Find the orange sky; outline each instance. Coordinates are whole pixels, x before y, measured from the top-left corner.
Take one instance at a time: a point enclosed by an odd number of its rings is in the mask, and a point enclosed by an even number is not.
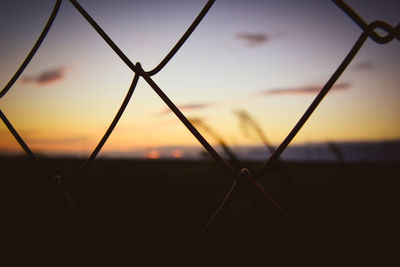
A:
[[[245,110],[259,123],[272,143],[279,145],[317,94],[317,89],[322,87],[357,39],[361,31],[342,11],[329,1],[306,1],[300,5],[287,0],[271,3],[259,1],[231,1],[217,0],[211,11],[171,62],[153,79],[188,117],[202,119],[230,145],[261,145],[260,139],[244,137],[234,110]],[[34,151],[44,153],[67,153],[86,154],[93,149],[107,128],[124,97],[133,77],[132,73],[68,2],[64,1],[53,27],[37,54],[10,91],[0,101],[0,108]],[[295,143],[335,141],[388,140],[400,138],[398,115],[400,111],[399,99],[400,43],[396,40],[382,46],[368,39],[365,45],[337,83],[347,85],[331,91],[293,142]],[[171,2],[171,6],[156,5],[154,0],[134,7],[125,1],[116,1],[111,9],[106,2],[80,1],[133,62],[140,61],[145,69],[151,69],[165,56],[204,5],[205,1]],[[199,144],[171,112],[166,112],[166,106],[141,78],[127,109],[103,151],[129,151],[139,148],[153,149],[162,146],[191,146]],[[4,86],[15,71],[40,32],[53,6],[53,1],[42,1],[31,14],[28,0],[26,5],[15,7],[11,5],[1,11],[2,27],[0,33],[5,43],[1,52],[0,86]],[[348,1],[367,21],[384,20],[393,25],[397,25],[399,1],[389,1],[372,10],[373,3],[364,4],[360,1]],[[4,125],[0,123],[0,151],[21,151]],[[211,143],[217,143],[211,136],[199,129]],[[22,18],[29,21],[29,29],[19,22]],[[22,12],[11,17],[14,8]]]

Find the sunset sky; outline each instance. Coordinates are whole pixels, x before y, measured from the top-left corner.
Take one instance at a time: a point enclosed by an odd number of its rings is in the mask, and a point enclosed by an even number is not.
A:
[[[259,123],[272,143],[276,145],[283,140],[359,37],[361,30],[346,14],[330,1],[311,0],[305,1],[217,0],[209,12],[192,35],[175,56],[153,79],[188,118],[200,118],[231,145],[261,145],[261,140],[246,137],[239,127],[239,121],[234,111],[245,110]],[[34,152],[51,153],[88,154],[101,138],[122,102],[133,78],[132,72],[67,0],[63,2],[56,19],[41,47],[18,81],[0,101],[1,109]],[[368,39],[356,57],[295,139],[292,144],[312,142],[372,141],[400,139],[400,43],[397,39],[382,45]],[[183,34],[206,3],[206,0],[119,0],[113,1],[81,0],[78,1],[133,62],[140,62],[145,70],[153,69],[164,57]],[[112,151],[130,151],[168,146],[195,146],[199,144],[144,80],[140,79],[130,103],[116,128],[100,154]],[[0,13],[0,89],[2,89],[17,69],[38,37],[56,2],[51,0],[30,1],[4,1]],[[395,27],[400,21],[400,0],[378,1],[347,0],[346,2],[368,22],[383,20]],[[0,122],[0,152],[22,151],[4,125]],[[216,141],[211,136],[199,129],[213,145]]]

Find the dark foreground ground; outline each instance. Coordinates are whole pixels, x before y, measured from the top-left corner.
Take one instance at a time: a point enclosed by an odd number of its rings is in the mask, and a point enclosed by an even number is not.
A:
[[[41,175],[35,166],[26,158],[2,158],[0,162],[2,195],[4,196],[1,220],[2,259],[9,258],[15,265],[92,266],[104,265],[111,266],[181,265],[188,266],[228,266],[242,264],[246,266],[314,265],[321,266],[358,266],[368,263],[378,266],[388,266],[389,261],[399,265],[400,187],[399,163],[279,163],[271,167],[260,181],[291,216],[294,224],[290,224],[267,202],[254,191],[240,184],[225,208],[195,246],[191,248],[192,242],[224,197],[233,180],[212,161],[150,161],[128,160],[97,160],[80,179],[65,178],[63,183],[97,236],[96,241],[92,240],[65,200],[57,186]],[[82,161],[78,159],[43,159],[47,166],[67,177],[76,171]],[[248,169],[255,169],[260,163],[246,163]]]

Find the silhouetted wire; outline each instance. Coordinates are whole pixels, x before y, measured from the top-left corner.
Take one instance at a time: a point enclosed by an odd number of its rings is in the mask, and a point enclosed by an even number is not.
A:
[[[368,37],[374,40],[375,42],[383,44],[391,41],[395,38],[400,40],[400,23],[394,28],[390,25],[382,21],[374,21],[368,25],[357,13],[341,0],[334,0],[334,3],[340,8],[362,28],[363,32],[356,42],[355,44],[348,54],[317,96],[304,114],[286,138],[270,157],[259,169],[256,174],[258,178],[266,168],[279,157],[279,156],[286,148],[296,135],[331,88],[350,63],[362,46]],[[387,36],[379,36],[374,31],[375,28],[380,28],[388,32]]]
[[[199,141],[205,148],[218,162],[222,163],[223,167],[227,169],[232,173],[236,174],[233,170],[218,154],[208,143],[179,110],[154,82],[152,82],[153,84],[152,88],[155,90],[164,101]],[[138,74],[138,69],[134,65],[128,58],[102,29],[78,2],[74,0],[69,0],[78,10],[107,43],[116,53],[128,66],[133,71]],[[214,1],[209,1],[203,9],[190,27],[186,32],[178,43],[164,59],[152,72],[156,69],[155,74],[163,67],[167,64],[170,59],[174,55],[187,39],[210,8]],[[141,70],[140,76],[144,77],[143,74],[149,77],[151,76],[142,69]]]
[[[216,0],[209,0],[197,17],[188,29],[181,38],[166,56],[154,69],[148,72],[148,75],[152,76],[159,72],[171,59],[177,52],[186,41],[207,13],[215,1]],[[86,11],[76,0],[69,0],[82,15],[107,43],[117,54],[127,65],[130,69],[136,73],[137,70],[132,62],[128,58],[104,31],[90,15]]]
[[[209,0],[197,17],[181,38],[176,44],[162,61],[152,70],[147,72],[148,76],[152,76],[158,73],[171,59],[185,42],[196,28],[215,2],[215,0]]]
[[[42,43],[45,38],[55,19],[60,7],[62,0],[57,0],[57,1],[49,18],[46,24],[36,42],[27,56],[16,72],[5,86],[0,93],[0,98],[2,98],[8,91],[13,85],[22,73],[33,57]]]
[[[177,107],[159,87],[145,71],[141,67],[139,62],[136,66],[139,68],[140,74],[150,86],[159,96],[172,111],[181,121],[186,127],[195,137],[208,152],[226,171],[233,175],[232,179],[236,179],[238,174],[236,172],[215,150],[198,131],[193,125],[183,114]]]
[[[209,227],[218,215],[219,214],[220,214],[226,203],[230,198],[238,182],[239,181],[235,180],[225,196],[223,200],[218,207],[211,217],[193,241],[189,249],[193,249],[196,245],[200,239],[208,229]]]
[[[249,132],[248,127],[250,127],[256,134],[270,153],[271,156],[274,152],[276,148],[271,144],[266,135],[259,124],[244,110],[238,110],[234,112],[239,118],[240,125],[242,130],[245,134]],[[293,186],[290,176],[284,170],[281,165],[278,165],[277,171],[283,181],[284,189],[287,194],[287,200],[290,199]],[[284,162],[280,156],[275,162]]]
[[[44,165],[42,163],[35,155],[21,137],[9,121],[5,115],[0,108],[0,117],[8,129],[22,148],[24,151],[32,160],[38,166],[42,173],[48,176],[52,176],[53,175],[51,171]]]
[[[256,172],[255,177],[258,178],[267,167],[272,163],[278,159],[281,154],[286,148],[296,135],[308,119],[325,96],[329,91],[340,76],[355,56],[364,43],[368,37],[367,33],[363,32],[354,45],[348,54],[324,86],[292,130],[270,157]]]
[[[234,180],[238,178],[238,174],[215,150],[197,130],[176,106],[152,79],[149,74],[144,71],[139,62],[135,66],[100,27],[83,8],[76,0],[69,0],[102,37],[117,54],[133,71],[143,77],[146,81],[167,105],[208,152],[217,162],[219,165],[231,174]],[[258,189],[265,199],[272,199],[265,189],[262,190]],[[200,14],[200,18],[202,18],[213,2],[208,2],[206,6],[202,11],[203,15]],[[181,45],[172,48],[171,55],[175,54]],[[187,40],[189,34],[182,36],[182,43]],[[274,200],[272,204],[277,206],[278,210],[283,210]],[[161,68],[168,63],[168,54],[166,59]],[[190,34],[190,31],[186,32]]]
[[[125,63],[133,72],[137,73],[138,71],[134,64],[129,60],[129,59],[120,49],[111,39],[97,23],[86,11],[77,1],[73,0],[69,0],[71,3],[81,14],[88,22],[98,33],[114,51]]]
[[[236,175],[234,171],[218,154],[201,135],[186,118],[172,102],[152,80],[150,79],[153,86],[149,83],[151,86],[164,101],[199,141],[212,156],[226,169],[230,172]],[[78,2],[74,0],[70,0],[70,1],[101,36],[107,43],[128,66],[136,73],[138,73],[138,69],[133,64],[104,31],[101,28],[91,17],[85,10]],[[175,46],[162,62],[156,68],[156,73],[164,66],[168,63],[169,59],[173,56],[187,39],[192,31],[188,30],[180,40],[181,44]],[[214,1],[209,1],[198,17],[191,26],[194,29],[200,21],[196,21],[202,19],[209,9]],[[141,76],[146,79],[145,77],[151,78],[149,77],[151,76],[142,69],[140,75]]]
[[[350,63],[367,39],[369,37],[379,43],[386,43],[394,39],[394,38],[399,39],[400,31],[400,23],[395,28],[384,22],[380,21],[376,21],[366,26],[362,26],[366,24],[353,10],[341,1],[333,1],[358,24],[363,27],[363,32],[350,51],[317,96],[289,134],[285,139],[264,164],[259,169],[253,178],[250,172],[248,176],[246,176],[262,195],[278,208],[281,213],[291,220],[287,213],[281,208],[269,194],[262,185],[257,182],[254,178],[258,178],[266,169],[270,164],[279,159],[280,154],[283,152],[296,135],[331,88]],[[218,208],[216,214],[214,214],[206,226],[196,238],[196,240],[200,238],[217,215],[222,209],[228,199],[231,195],[229,192],[228,194]],[[378,27],[383,29],[388,32],[387,36],[382,37],[376,34],[373,30]]]
[[[246,128],[251,127],[253,131],[255,131],[258,137],[269,151],[271,155],[272,155],[276,148],[271,144],[266,135],[259,124],[244,110],[239,110],[234,112],[239,118],[240,124],[242,129],[246,134]],[[289,209],[292,204],[291,198],[293,190],[293,183],[291,178],[282,166],[278,164],[277,173],[282,180],[284,188],[286,195],[287,206]],[[259,191],[265,190],[251,175],[251,181],[249,176],[248,178],[251,183],[255,184]],[[282,209],[270,195],[267,191],[264,197],[270,197],[267,200],[276,205],[279,210]],[[281,212],[283,216],[288,218],[293,223],[291,219],[286,211],[282,210]],[[275,162],[284,162],[280,156]]]
[[[1,119],[25,152],[39,168],[41,170],[42,174],[56,181],[59,187],[63,193],[67,201],[75,214],[79,219],[92,238],[96,239],[94,232],[87,222],[85,218],[81,214],[75,203],[73,201],[69,194],[62,185],[61,180],[61,175],[55,175],[44,165],[42,163],[35,155],[21,137],[15,129],[1,110],[0,111],[0,117]]]
[[[400,41],[400,23],[394,28],[386,22],[382,21],[375,21],[369,24],[366,23],[351,7],[341,0],[333,0],[333,2],[347,14],[362,30],[368,34],[371,39],[378,43],[383,44],[387,43],[391,41],[395,38]],[[380,36],[374,31],[376,28],[380,28],[384,30],[388,33],[386,36]]]
[[[332,0],[335,4],[351,18],[354,22],[360,26],[363,31],[367,31],[367,24],[364,19],[359,16],[352,8],[343,1],[341,0]]]
[[[8,129],[25,152],[28,156],[39,168],[43,174],[51,179],[55,179],[63,193],[66,199],[70,206],[92,238],[96,238],[95,234],[85,219],[81,214],[75,203],[73,201],[69,194],[61,184],[61,176],[59,175],[54,176],[54,174],[38,159],[12,125],[7,118],[4,113],[0,109],[0,117]],[[61,5],[62,0],[57,0],[54,7],[52,12],[46,24],[37,40],[29,53],[16,72],[9,81],[0,93],[0,99],[5,95],[18,79],[37,51],[44,40],[52,25],[57,15]]]
[[[293,224],[293,222],[291,218],[287,212],[279,205],[265,188],[255,179],[254,178],[252,174],[248,169],[244,168],[240,171],[239,176],[240,178],[245,179],[257,189],[261,196],[273,205],[279,212],[282,216],[286,218],[289,222]]]
[[[139,73],[168,106],[188,129],[198,140],[213,158],[226,170],[233,175],[234,179],[236,179],[238,174],[233,169],[214,149],[204,138],[174,104],[150,77],[150,75],[154,75],[164,67],[187,39],[201,20],[205,15],[213,3],[215,1],[209,1],[197,18],[179,41],[178,43],[157,67],[149,73],[147,73],[141,68],[140,63],[136,63],[136,68],[133,64],[108,36],[83,8],[76,0],[70,0],[70,1],[107,43],[128,66],[137,74],[140,67],[140,73]],[[95,153],[93,153],[90,160],[89,162],[93,160],[95,156]],[[86,167],[87,163],[78,174],[80,174]]]
[[[222,202],[221,202],[216,210],[196,237],[191,245],[189,249],[193,249],[198,242],[215,220],[222,211],[224,207],[233,194],[234,189],[236,186],[238,181],[246,182],[255,188],[259,194],[277,210],[289,223],[293,225],[294,223],[288,213],[278,204],[267,190],[256,180],[255,180],[253,176],[249,170],[244,168],[238,173],[238,179],[234,181],[234,182],[230,189],[227,193]]]
[[[69,0],[78,10],[107,43],[116,53],[128,66],[133,71],[143,77],[147,82],[156,92],[168,106],[182,122],[189,130],[199,141],[203,146],[211,155],[221,165],[232,174],[237,175],[235,171],[225,161],[204,138],[189,121],[165,94],[151,78],[149,74],[144,71],[142,67],[138,71],[139,62],[135,66],[128,58],[102,29],[85,10],[76,0]],[[173,55],[181,46],[177,46],[176,51],[173,48]],[[188,35],[186,38],[184,34],[183,42],[187,40]],[[209,2],[206,6],[211,5],[213,1]],[[169,62],[166,60],[163,66]],[[202,11],[206,12],[209,8]],[[204,15],[199,17],[201,18],[205,16]]]
[[[124,100],[109,127],[104,135],[90,156],[86,161],[81,167],[75,175],[75,177],[77,177],[81,176],[88,166],[96,157],[113,131],[118,122],[126,108],[128,104],[137,85],[140,76],[139,75],[135,73],[133,80]]]
[[[75,176],[79,176],[85,171],[87,167],[95,158],[112,132],[123,113],[132,95],[140,76],[136,75],[137,71],[136,67],[111,39],[101,28],[97,23],[83,8],[76,0],[70,0],[70,1],[99,34],[116,53],[135,73],[134,79],[125,99],[105,134],[88,159],[81,167]],[[46,34],[51,26],[60,7],[61,1],[57,1],[56,5],[50,18],[47,24],[31,52],[30,53],[17,72],[3,90],[2,89],[1,96],[2,96],[9,90],[27,65],[44,39]],[[215,1],[211,0],[206,5],[192,24],[179,41],[159,65],[152,71],[153,75],[162,69],[175,54],[187,39],[197,26]],[[7,119],[5,115],[0,111],[1,118],[24,150],[41,168],[45,172],[52,176],[50,171],[41,163],[18,134]],[[57,174],[56,179],[65,196],[90,233],[92,237],[95,237],[90,227],[82,216],[68,193],[63,189],[61,181],[61,176]],[[184,117],[183,123],[186,125],[189,124],[189,128],[192,132],[195,131],[194,135],[199,139],[200,138],[202,144],[206,143],[208,144],[182,114],[180,114],[180,118]],[[223,161],[210,145],[206,146],[211,154]],[[158,90],[164,100],[167,98],[167,102],[172,103],[161,90],[157,85]],[[177,110],[177,108],[172,107],[172,110]],[[226,165],[229,170],[229,165]],[[142,68],[141,71],[145,73]]]
[[[395,38],[400,40],[400,22],[395,28],[383,21],[377,21],[367,24],[360,16],[341,0],[333,0],[352,20],[360,26],[363,32],[351,50],[321,90],[312,103],[286,138],[265,163],[260,168],[254,177],[247,169],[243,169],[238,173],[222,158],[151,78],[167,64],[189,37],[210,9],[215,0],[209,0],[191,25],[163,60],[152,70],[145,72],[139,63],[134,64],[128,58],[76,0],[69,0],[72,4],[135,74],[131,85],[126,96],[113,120],[102,138],[87,160],[82,165],[75,175],[76,178],[82,174],[96,157],[115,128],[130,100],[141,75],[145,80],[210,154],[225,170],[231,174],[234,181],[222,202],[207,223],[202,229],[193,242],[192,247],[195,245],[221,211],[231,196],[239,180],[244,178],[254,186],[263,197],[278,209],[278,211],[290,221],[290,217],[279,205],[256,179],[270,164],[278,159],[280,155],[287,147],[343,72],[353,59],[368,37],[379,43],[387,43]],[[56,180],[71,206],[92,237],[95,239],[95,235],[66,190],[62,186],[61,175],[53,175],[50,170],[41,163],[17,132],[0,109],[0,117],[6,126],[28,156],[39,166],[43,173]],[[57,0],[52,13],[47,23],[37,41],[28,55],[17,71],[0,93],[0,98],[4,96],[25,69],[43,41],[53,22],[61,5],[61,0]],[[378,28],[382,29],[387,32],[387,36],[380,36],[374,30]]]
[[[146,81],[167,105],[195,137],[221,167],[231,174],[232,179],[236,180],[238,178],[238,174],[215,150],[198,131],[183,114],[152,79],[149,74],[144,71],[139,62],[135,66],[111,39],[91,17],[78,2],[74,0],[70,0],[70,1],[107,43],[128,66],[133,71],[143,77]],[[156,67],[156,73],[164,66],[168,63],[170,57],[172,57],[187,39],[192,31],[188,30],[180,40],[181,44],[176,45],[167,56],[163,61],[164,63],[159,64],[159,67]],[[202,19],[212,5],[213,1],[209,1],[191,26],[196,27],[196,21]],[[265,199],[272,199],[265,189],[262,190],[258,189]],[[277,210],[284,210],[274,201],[271,203],[279,209]]]
[[[93,240],[96,240],[97,239],[96,235],[91,227],[88,223],[85,218],[81,213],[79,209],[76,205],[74,201],[72,199],[70,195],[65,189],[62,183],[62,179],[61,175],[56,175],[54,177],[59,187],[62,191],[65,197],[69,204],[72,208],[75,213],[88,232],[90,236]]]

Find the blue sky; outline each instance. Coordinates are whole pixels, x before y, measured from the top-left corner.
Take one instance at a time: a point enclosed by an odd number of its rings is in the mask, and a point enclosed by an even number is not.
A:
[[[182,110],[189,117],[202,119],[232,145],[258,145],[261,141],[246,138],[238,127],[238,121],[233,110],[245,110],[255,118],[274,144],[281,142],[305,110],[325,82],[340,63],[361,33],[361,29],[331,1],[251,1],[217,0],[194,33],[170,62],[154,79],[164,91]],[[133,77],[132,73],[68,1],[64,1],[52,28],[37,54],[8,94],[0,100],[0,107],[21,134],[36,151],[44,152],[61,151],[88,153],[100,138],[120,105]],[[330,92],[293,143],[398,139],[400,135],[398,116],[400,110],[399,99],[400,43],[396,40],[382,46],[369,39],[338,82],[339,87]],[[207,1],[155,1],[81,1],[83,6],[133,62],[140,61],[146,70],[152,69],[168,52],[204,6]],[[104,149],[129,151],[137,148],[176,145],[197,145],[196,141],[171,113],[165,112],[165,105],[144,81],[140,80],[130,104],[115,131]],[[35,41],[53,8],[53,1],[18,1],[9,1],[0,12],[2,44],[0,51],[0,84],[4,87]],[[394,26],[399,23],[400,1],[345,1],[368,22],[383,20]],[[2,124],[0,128],[0,150],[19,150],[18,146]],[[212,138],[203,132],[212,144]]]

